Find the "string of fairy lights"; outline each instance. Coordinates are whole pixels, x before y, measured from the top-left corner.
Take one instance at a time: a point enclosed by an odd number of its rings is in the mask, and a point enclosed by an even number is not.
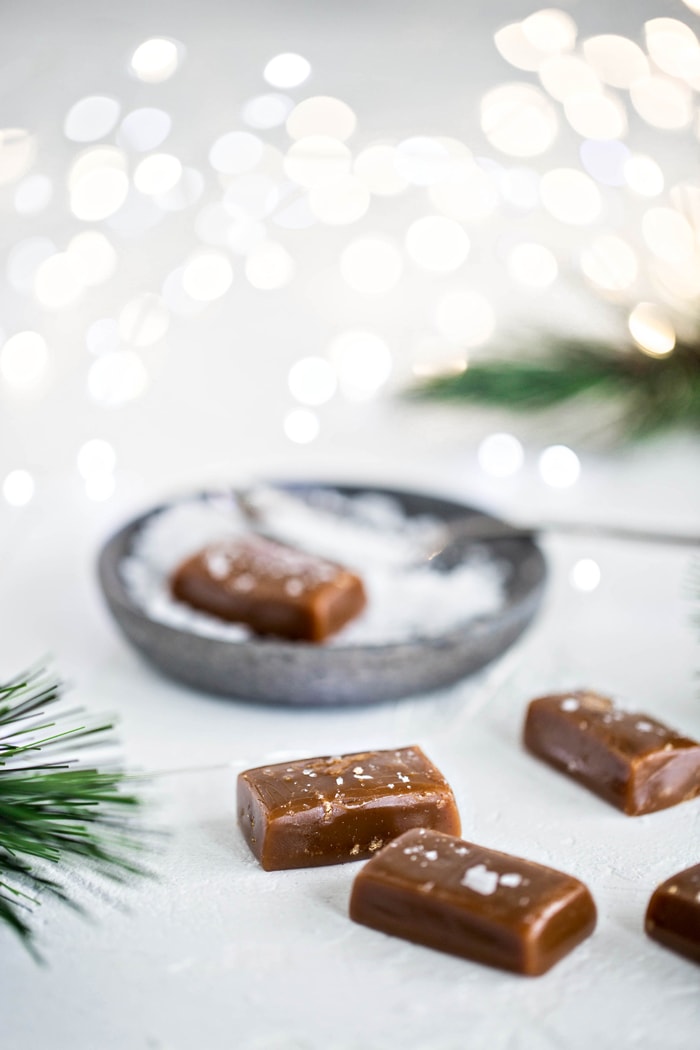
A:
[[[679,18],[657,17],[640,26],[636,38],[606,33],[582,39],[570,13],[549,7],[496,30],[492,44],[509,69],[508,78],[475,100],[479,130],[472,140],[422,133],[403,138],[368,140],[352,107],[341,98],[303,92],[313,73],[311,61],[297,53],[274,54],[259,72],[263,90],[240,101],[237,126],[225,128],[208,144],[206,166],[169,150],[174,115],[153,103],[147,89],[177,76],[188,60],[186,43],[164,36],[136,42],[120,73],[143,86],[143,103],[125,111],[115,94],[81,96],[64,115],[62,132],[71,152],[63,183],[43,171],[41,144],[32,128],[0,128],[0,206],[34,227],[10,245],[4,267],[8,292],[36,322],[0,334],[0,385],[6,399],[49,388],[56,353],[44,320],[90,303],[95,289],[109,290],[125,254],[153,241],[166,216],[187,235],[192,249],[155,276],[151,285],[91,317],[84,330],[85,398],[109,410],[142,398],[152,381],[145,349],[165,344],[175,325],[201,317],[214,302],[239,295],[242,284],[271,296],[291,286],[321,312],[329,292],[375,303],[426,276],[425,322],[412,337],[394,338],[377,324],[339,325],[324,345],[285,366],[290,405],[280,424],[289,442],[310,444],[322,433],[320,409],[336,400],[366,402],[407,379],[467,368],[469,354],[483,352],[500,327],[503,300],[518,295],[532,302],[574,274],[600,298],[628,305],[629,331],[642,352],[657,356],[674,352],[677,318],[696,310],[700,289],[700,181],[696,178],[700,45],[692,28]],[[82,443],[74,463],[90,499],[107,500],[115,492],[118,451],[97,436]],[[477,450],[480,468],[495,479],[514,475],[523,467],[524,449],[514,434],[488,434]],[[564,488],[577,482],[581,464],[572,448],[544,448],[537,465],[545,484]],[[37,478],[22,464],[10,464],[0,489],[7,504],[21,507],[34,497]],[[46,216],[60,212],[74,230],[64,242],[49,235]],[[564,147],[571,163],[552,166],[547,157],[555,146]],[[683,0],[690,16],[700,13],[698,0]],[[322,254],[322,273],[314,269],[313,252]]]

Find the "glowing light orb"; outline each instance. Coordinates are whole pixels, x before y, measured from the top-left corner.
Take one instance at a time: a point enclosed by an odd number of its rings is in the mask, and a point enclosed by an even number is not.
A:
[[[644,241],[652,253],[662,260],[671,263],[680,263],[689,262],[693,257],[695,250],[695,234],[693,228],[686,218],[673,208],[663,207],[651,207],[642,217],[642,233]]]
[[[41,306],[51,310],[61,310],[75,303],[81,296],[85,290],[84,269],[77,257],[67,252],[52,255],[38,266],[34,281],[34,293]]]
[[[115,272],[117,265],[117,253],[113,246],[106,236],[97,230],[87,230],[73,237],[67,247],[67,254],[77,260],[83,283],[88,286],[95,286],[109,279]]]
[[[554,98],[564,103],[569,97],[579,94],[590,94],[602,90],[601,82],[593,68],[584,60],[572,55],[562,55],[547,59],[539,68],[540,81],[547,92]]]
[[[408,180],[398,171],[396,164],[396,151],[394,146],[386,144],[378,143],[368,147],[360,152],[355,159],[353,170],[357,178],[366,185],[370,192],[379,196],[391,196],[401,193],[409,184]]]
[[[524,460],[524,452],[522,444],[516,437],[508,433],[494,433],[483,439],[479,445],[477,452],[477,458],[482,470],[491,477],[504,478],[516,474],[522,467]]]
[[[592,222],[599,216],[602,206],[601,195],[596,185],[590,177],[575,169],[562,168],[549,171],[543,175],[540,186],[542,202],[546,210],[555,218],[564,223],[572,225],[586,225]]]
[[[349,286],[359,292],[369,295],[379,295],[387,293],[397,285],[403,272],[403,258],[401,253],[391,241],[379,236],[367,236],[352,241],[343,251],[340,258],[340,270],[343,278]]]
[[[135,297],[126,303],[119,314],[118,327],[120,338],[125,342],[137,347],[149,346],[159,341],[167,332],[170,320],[170,312],[160,296],[153,293],[144,293]]]
[[[556,445],[547,447],[541,454],[538,461],[539,471],[543,481],[549,486],[555,488],[567,488],[573,486],[579,478],[581,467],[580,460],[573,450],[563,445]]]
[[[597,562],[589,558],[578,559],[572,568],[569,577],[571,585],[574,589],[584,592],[592,592],[599,586],[601,578],[601,571]]]
[[[110,133],[118,120],[121,106],[118,101],[112,97],[102,96],[90,96],[80,100],[71,107],[64,122],[64,134],[68,139],[78,142],[88,142],[95,141],[104,137]]]
[[[394,162],[397,175],[411,185],[428,186],[449,177],[452,161],[451,155],[445,144],[436,139],[423,136],[415,136],[400,142],[395,149]]]
[[[172,123],[170,115],[162,109],[151,107],[142,107],[127,114],[122,121],[118,132],[117,139],[119,145],[137,152],[148,152],[158,148],[170,134]]]
[[[185,291],[192,299],[201,302],[211,302],[223,296],[231,286],[233,279],[233,271],[229,260],[223,253],[214,251],[202,251],[195,254],[185,263],[182,274],[182,284]]]
[[[309,192],[308,202],[311,212],[319,221],[329,225],[347,225],[359,220],[369,209],[371,199],[370,190],[363,181],[352,175],[348,175],[339,181],[329,186],[314,187]]]
[[[494,147],[507,154],[522,157],[534,156],[545,152],[553,143],[559,127],[555,110],[542,92],[532,85],[520,83],[502,85],[488,92],[482,100],[480,110],[481,127],[487,139]]]
[[[44,210],[50,202],[53,195],[53,184],[50,177],[37,173],[25,177],[16,187],[14,197],[15,210],[20,214],[36,214]]]
[[[23,177],[31,167],[35,159],[37,146],[35,137],[26,130],[19,128],[0,129],[0,186],[11,183]]]
[[[631,40],[623,36],[614,34],[602,34],[587,39],[583,45],[583,52],[586,60],[604,82],[614,87],[628,89],[634,81],[649,75],[649,63],[641,48]]]
[[[87,441],[80,447],[76,459],[78,471],[82,478],[86,480],[112,474],[116,466],[117,457],[113,446],[105,440],[96,438]]]
[[[558,276],[558,264],[555,256],[552,251],[542,244],[531,242],[523,242],[513,248],[508,257],[508,267],[511,277],[518,283],[526,287],[542,289],[551,286]]]
[[[425,216],[411,224],[406,235],[406,248],[409,256],[418,266],[429,271],[446,272],[458,269],[467,258],[470,248],[470,240],[462,226],[452,219],[442,216]]]
[[[617,139],[624,136],[627,130],[627,117],[623,104],[614,96],[596,92],[585,94],[578,94],[568,97],[564,104],[566,117],[572,127],[581,135],[587,138],[599,140]]]
[[[633,105],[639,115],[649,124],[654,127],[667,130],[680,129],[689,126],[693,118],[693,96],[689,87],[681,81],[658,74],[636,80],[630,87],[630,97]]]
[[[307,59],[297,53],[283,53],[275,56],[266,63],[263,72],[263,77],[271,86],[284,89],[288,89],[298,86],[307,79],[311,71],[311,66]]]
[[[357,119],[352,109],[342,100],[328,96],[316,96],[304,100],[293,109],[286,122],[286,130],[292,139],[301,139],[309,136],[320,135],[344,141],[352,135],[356,127]]]
[[[9,472],[3,480],[2,493],[5,500],[10,506],[20,507],[28,504],[33,498],[35,491],[35,482],[29,471],[22,469],[16,469]]]
[[[320,423],[317,415],[309,409],[303,408],[298,408],[292,410],[285,415],[283,423],[284,432],[288,439],[297,444],[309,444],[317,438],[320,431]]]
[[[664,190],[664,176],[662,170],[658,164],[652,157],[641,154],[632,154],[626,161],[624,165],[624,178],[630,189],[641,196],[651,197],[658,196]]]
[[[650,20],[645,23],[645,35],[647,47],[650,56],[658,68],[673,77],[692,78],[700,76],[700,44],[696,35],[690,27],[677,19],[662,17]]]
[[[475,164],[464,164],[459,172],[454,177],[430,186],[428,192],[431,203],[441,212],[451,218],[466,222],[481,222],[497,209],[499,202],[498,187],[492,178],[481,168]]]
[[[371,399],[386,383],[392,371],[392,356],[389,347],[381,337],[371,331],[353,330],[342,333],[334,338],[329,345],[329,355],[337,370],[339,385],[344,396],[350,401],[363,401]]]
[[[436,314],[436,326],[439,332],[447,338],[466,347],[475,347],[488,341],[495,328],[495,315],[491,304],[481,292],[471,289],[459,289],[445,294],[438,303]]]
[[[263,241],[252,249],[246,258],[245,271],[248,281],[255,287],[262,290],[270,290],[283,287],[291,281],[296,271],[296,265],[294,260],[287,250],[280,244],[268,241]]]
[[[525,18],[522,23],[523,36],[536,48],[543,53],[554,53],[570,50],[575,45],[577,34],[577,27],[575,22],[569,14],[561,10],[549,8],[537,11]]]
[[[327,359],[317,356],[310,356],[301,359],[292,366],[289,372],[288,383],[291,394],[298,401],[306,405],[315,406],[328,402],[335,394],[337,387],[337,379],[335,370]]]
[[[294,102],[289,96],[278,93],[269,93],[252,98],[245,103],[242,110],[242,118],[247,125],[256,129],[265,130],[284,124],[287,118],[294,107]]]
[[[637,344],[643,351],[651,356],[662,357],[672,352],[675,346],[676,336],[673,326],[663,310],[652,303],[641,302],[631,312],[628,319],[628,326],[630,333]]]
[[[32,331],[21,331],[10,337],[0,351],[0,374],[10,386],[22,389],[31,387],[37,384],[43,376],[49,360],[48,348],[44,339],[39,333]]]
[[[617,292],[626,290],[633,284],[638,274],[639,268],[635,252],[626,241],[614,234],[605,234],[595,238],[589,247],[582,252],[581,259],[582,270],[592,283],[605,290]]]
[[[263,155],[263,142],[256,136],[249,132],[235,131],[223,135],[216,139],[209,152],[209,160],[212,166],[216,171],[226,174],[239,174],[253,169],[259,162]]]
[[[107,352],[96,358],[89,370],[87,383],[89,396],[98,403],[107,407],[117,407],[141,396],[148,387],[148,374],[142,360],[135,351],[125,350],[113,352]]]
[[[157,194],[166,193],[178,183],[182,173],[182,165],[178,158],[172,155],[164,153],[156,153],[148,156],[138,164],[134,171],[133,179],[136,189],[148,196],[153,196]]]
[[[349,173],[351,166],[351,154],[349,149],[339,140],[327,136],[313,135],[297,140],[289,149],[284,160],[284,171],[290,179],[300,185],[310,188],[328,186],[340,181]]]
[[[130,65],[132,71],[140,80],[150,83],[157,83],[165,81],[175,73],[179,65],[185,50],[183,45],[173,39],[161,38],[150,38],[139,45],[132,54]]]

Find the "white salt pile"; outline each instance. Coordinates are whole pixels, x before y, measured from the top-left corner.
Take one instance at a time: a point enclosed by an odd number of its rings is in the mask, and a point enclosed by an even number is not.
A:
[[[364,612],[329,641],[329,645],[381,645],[441,634],[479,616],[495,613],[504,603],[503,570],[480,548],[449,572],[438,572],[427,563],[427,555],[441,546],[445,539],[444,523],[435,517],[406,515],[396,499],[374,493],[350,497],[325,488],[303,498],[276,490],[259,489],[246,496],[246,505],[255,518],[255,528],[266,536],[344,565],[362,577],[369,601]],[[178,564],[210,543],[251,531],[250,520],[229,495],[181,501],[152,516],[137,535],[131,552],[120,565],[123,581],[133,601],[153,620],[209,637],[241,642],[253,637],[246,627],[225,622],[172,599],[168,580]]]

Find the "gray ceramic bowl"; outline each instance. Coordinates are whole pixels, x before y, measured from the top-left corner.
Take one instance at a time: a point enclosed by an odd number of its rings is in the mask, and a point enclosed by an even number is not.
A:
[[[166,674],[197,689],[247,700],[298,705],[367,704],[426,692],[448,685],[482,667],[504,652],[527,627],[538,609],[546,578],[545,560],[531,538],[500,538],[481,542],[488,555],[505,568],[505,601],[496,613],[478,617],[436,636],[417,637],[397,644],[327,646],[265,638],[234,642],[205,637],[152,620],[131,600],[120,575],[120,562],[129,553],[133,539],[147,519],[164,508],[158,507],[127,524],[104,545],[98,560],[99,579],[108,607],[125,636],[148,660]],[[310,491],[328,487],[350,497],[365,492],[387,494],[398,502],[407,516],[430,515],[448,524],[483,512],[458,503],[413,492],[383,488],[303,483],[282,486],[303,498]]]

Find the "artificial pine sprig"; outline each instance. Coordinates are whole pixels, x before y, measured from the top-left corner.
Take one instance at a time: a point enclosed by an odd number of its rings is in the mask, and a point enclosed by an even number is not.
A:
[[[661,357],[650,356],[633,345],[614,346],[598,341],[572,337],[550,338],[540,343],[538,351],[528,356],[512,356],[472,362],[464,372],[431,379],[412,391],[415,397],[469,403],[527,412],[535,412],[593,397],[598,408],[602,402],[614,403],[618,411],[618,431],[627,439],[634,440],[661,430],[677,427],[700,429],[700,338],[694,338],[679,338],[673,351]]]
[[[29,914],[43,892],[48,893],[75,907],[64,882],[69,869],[81,864],[108,878],[119,879],[130,873],[141,873],[143,869],[134,860],[140,841],[128,816],[140,803],[137,795],[124,790],[126,774],[117,767],[102,771],[84,764],[81,755],[91,754],[94,746],[111,745],[113,724],[83,720],[76,725],[74,720],[84,714],[80,709],[61,710],[62,683],[41,667],[0,685],[0,921],[14,930],[30,949],[34,951]]]

